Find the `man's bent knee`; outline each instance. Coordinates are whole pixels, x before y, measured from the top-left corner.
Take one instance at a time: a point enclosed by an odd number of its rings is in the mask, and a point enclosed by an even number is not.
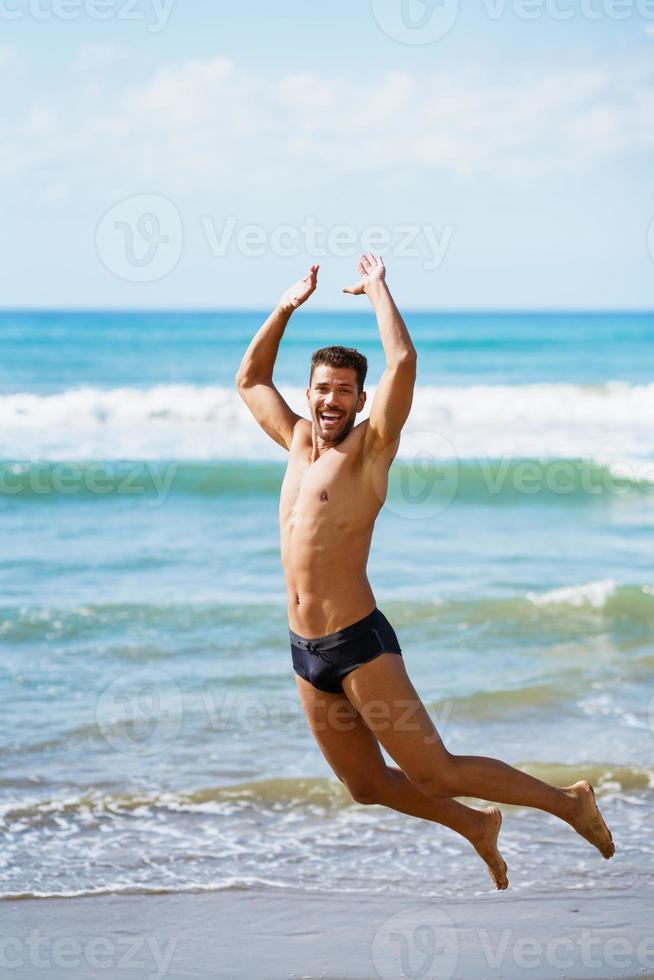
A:
[[[424,773],[415,774],[407,773],[407,776],[414,786],[427,796],[437,798],[448,798],[458,795],[458,791],[456,775],[456,764],[454,758],[450,756],[447,762],[439,764],[437,770]]]
[[[363,805],[370,805],[383,803],[384,797],[384,793],[376,787],[373,788],[349,789],[350,794],[354,802]]]
[[[383,779],[371,782],[369,781],[355,781],[355,782],[343,780],[350,795],[354,802],[365,805],[380,804],[384,803],[388,797],[388,781]]]

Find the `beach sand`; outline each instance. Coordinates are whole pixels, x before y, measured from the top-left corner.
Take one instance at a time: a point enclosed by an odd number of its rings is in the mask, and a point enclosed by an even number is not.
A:
[[[183,978],[245,980],[346,980],[400,980],[403,976],[425,980],[467,980],[528,978],[535,980],[654,977],[654,904],[651,894],[603,893],[596,888],[591,894],[570,892],[536,897],[492,893],[482,899],[442,902],[361,895],[247,891],[146,895],[109,895],[78,898],[7,901],[0,903],[1,946],[8,977],[31,980],[38,975],[54,980],[103,976],[157,980]]]

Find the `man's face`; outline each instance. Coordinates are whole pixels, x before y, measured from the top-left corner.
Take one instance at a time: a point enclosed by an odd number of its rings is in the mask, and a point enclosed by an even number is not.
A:
[[[352,428],[356,419],[356,414],[362,410],[365,403],[366,396],[365,392],[358,393],[356,372],[354,368],[336,368],[326,365],[317,365],[314,370],[311,384],[307,391],[307,397],[314,428],[324,441],[336,443],[342,441]]]

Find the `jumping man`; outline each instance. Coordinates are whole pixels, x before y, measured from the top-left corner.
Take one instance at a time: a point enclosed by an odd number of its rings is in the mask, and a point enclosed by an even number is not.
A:
[[[464,836],[486,863],[497,889],[508,887],[507,869],[497,845],[502,816],[495,806],[476,811],[453,798],[464,797],[538,808],[561,818],[609,859],[615,851],[611,835],[596,805],[593,789],[586,780],[557,788],[492,758],[450,754],[409,678],[395,631],[376,603],[366,572],[374,523],[386,497],[388,471],[399,447],[401,431],[411,410],[418,354],[387,286],[383,261],[368,253],[359,262],[360,281],[343,292],[368,296],[376,316],[387,364],[366,420],[353,424],[365,405],[366,358],[355,349],[333,346],[314,351],[306,397],[311,421],[293,412],[273,384],[273,370],[280,342],[292,314],[316,290],[318,267],[284,293],[278,305],[248,346],[236,378],[237,389],[260,426],[290,454],[280,497],[281,557],[288,594],[289,633],[295,679],[308,723],[327,762],[357,803],[381,804],[410,815],[442,824]],[[380,744],[398,766],[386,765]]]

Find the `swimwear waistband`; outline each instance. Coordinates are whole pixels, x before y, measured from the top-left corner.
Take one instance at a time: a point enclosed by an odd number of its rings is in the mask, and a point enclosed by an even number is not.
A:
[[[360,620],[341,630],[316,638],[306,638],[296,633],[289,628],[289,637],[292,643],[300,647],[317,650],[331,649],[333,647],[349,641],[367,632],[371,625],[381,615],[376,605],[372,612]]]

